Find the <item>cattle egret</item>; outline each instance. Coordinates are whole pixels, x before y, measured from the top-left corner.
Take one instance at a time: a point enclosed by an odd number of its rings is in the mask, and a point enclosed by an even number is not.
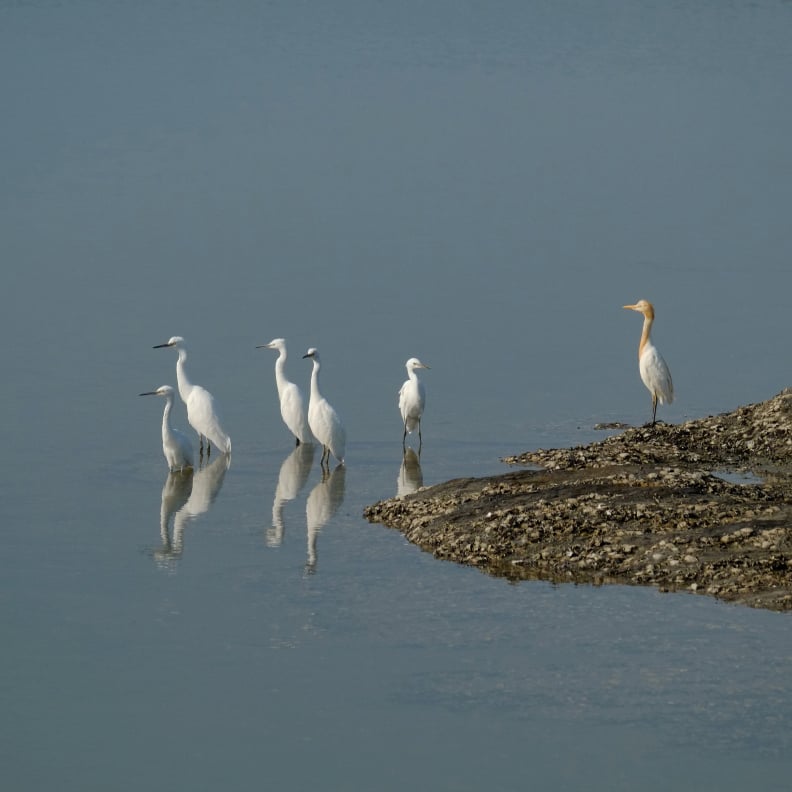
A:
[[[632,305],[626,305],[622,307],[644,314],[644,321],[638,351],[640,377],[652,396],[652,427],[656,422],[657,401],[663,404],[673,402],[674,393],[671,375],[666,363],[651,341],[650,336],[651,329],[654,319],[654,309],[651,303],[643,299]]]
[[[426,396],[424,383],[417,376],[416,369],[430,369],[428,365],[423,364],[419,359],[413,357],[407,360],[406,365],[408,378],[400,388],[398,404],[404,426],[403,439],[403,447],[408,433],[412,433],[417,426],[419,437],[419,449],[422,442],[421,429],[421,420],[425,405]]]

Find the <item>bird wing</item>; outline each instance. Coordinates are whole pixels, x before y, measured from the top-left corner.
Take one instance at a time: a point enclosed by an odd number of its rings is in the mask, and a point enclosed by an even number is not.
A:
[[[184,463],[190,466],[194,465],[192,443],[188,437],[184,433],[177,429],[173,429],[172,432],[174,440],[180,450]]]
[[[339,460],[344,458],[346,435],[343,423],[335,410],[327,400],[323,398],[309,407],[309,419],[311,423],[311,427],[318,441],[329,447],[334,456]]]
[[[187,405],[189,422],[198,433],[203,435],[211,441],[220,451],[230,451],[230,439],[222,427],[212,394],[201,386],[194,386]]]
[[[402,386],[400,391],[399,406],[403,421],[408,422],[408,429],[411,431],[414,426],[416,421],[421,417],[425,403],[425,387],[421,381],[414,382],[408,380]]]
[[[674,396],[673,384],[669,368],[661,355],[653,345],[647,344],[641,357],[639,367],[642,380],[651,393],[655,394],[661,403],[672,403]]]
[[[303,442],[310,442],[311,437],[306,415],[304,398],[298,386],[291,383],[283,389],[281,397],[281,414],[284,422],[291,432]]]

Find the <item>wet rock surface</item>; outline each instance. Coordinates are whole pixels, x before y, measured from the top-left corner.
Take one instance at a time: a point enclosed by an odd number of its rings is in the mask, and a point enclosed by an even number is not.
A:
[[[454,480],[367,507],[365,517],[402,531],[408,539],[438,557],[466,564],[512,579],[540,579],[561,582],[640,584],[708,594],[728,601],[775,610],[792,610],[792,392],[788,389],[772,399],[725,414],[676,425],[634,428],[590,445],[567,449],[536,450],[504,459],[508,464],[535,467],[484,478]]]

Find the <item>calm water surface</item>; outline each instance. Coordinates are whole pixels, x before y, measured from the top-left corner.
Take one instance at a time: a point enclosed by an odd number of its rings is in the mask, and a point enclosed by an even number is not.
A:
[[[500,456],[533,447],[588,442],[598,421],[644,422],[651,408],[634,360],[641,322],[620,306],[645,296],[657,305],[655,341],[672,367],[678,399],[660,415],[675,422],[766,398],[789,385],[787,306],[790,289],[792,7],[787,3],[487,3],[107,3],[0,2],[0,88],[3,98],[0,246],[3,263],[2,496],[0,762],[8,789],[418,789],[786,789],[792,765],[792,629],[789,617],[644,589],[511,584],[431,558],[391,531],[361,520],[365,505],[422,484],[501,471]],[[188,338],[191,376],[214,392],[235,447],[232,460],[216,459],[191,477],[167,476],[159,445],[160,402],[136,394],[175,381],[173,351],[150,349],[177,333]],[[348,464],[323,481],[311,449],[295,452],[277,413],[272,351],[254,348],[279,335],[290,341],[289,375],[307,385],[309,345],[323,351],[323,387],[348,424]],[[396,393],[413,354],[431,365],[421,464],[402,465]],[[187,429],[183,406],[177,403],[174,421]]]

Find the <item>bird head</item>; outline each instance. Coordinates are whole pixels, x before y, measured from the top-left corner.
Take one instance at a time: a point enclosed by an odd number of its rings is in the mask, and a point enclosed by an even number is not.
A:
[[[654,319],[654,309],[652,304],[646,300],[642,299],[632,305],[624,305],[623,308],[639,312],[649,319]]]
[[[163,385],[158,388],[154,391],[141,393],[138,395],[142,396],[149,395],[163,396],[165,397],[174,395],[174,388],[168,385]]]
[[[281,338],[276,338],[265,344],[261,345],[257,345],[256,349],[257,348],[265,348],[281,350],[285,347],[285,339]]]
[[[406,364],[406,368],[411,369],[418,369],[416,368],[425,369],[430,369],[430,366],[424,364],[417,358],[414,357],[407,360]]]
[[[311,358],[318,359],[318,350],[315,348],[309,348],[306,353],[303,357],[304,359],[307,358]]]
[[[184,347],[184,338],[180,336],[171,337],[167,343],[156,345],[152,348],[159,348],[174,347],[180,349]]]

